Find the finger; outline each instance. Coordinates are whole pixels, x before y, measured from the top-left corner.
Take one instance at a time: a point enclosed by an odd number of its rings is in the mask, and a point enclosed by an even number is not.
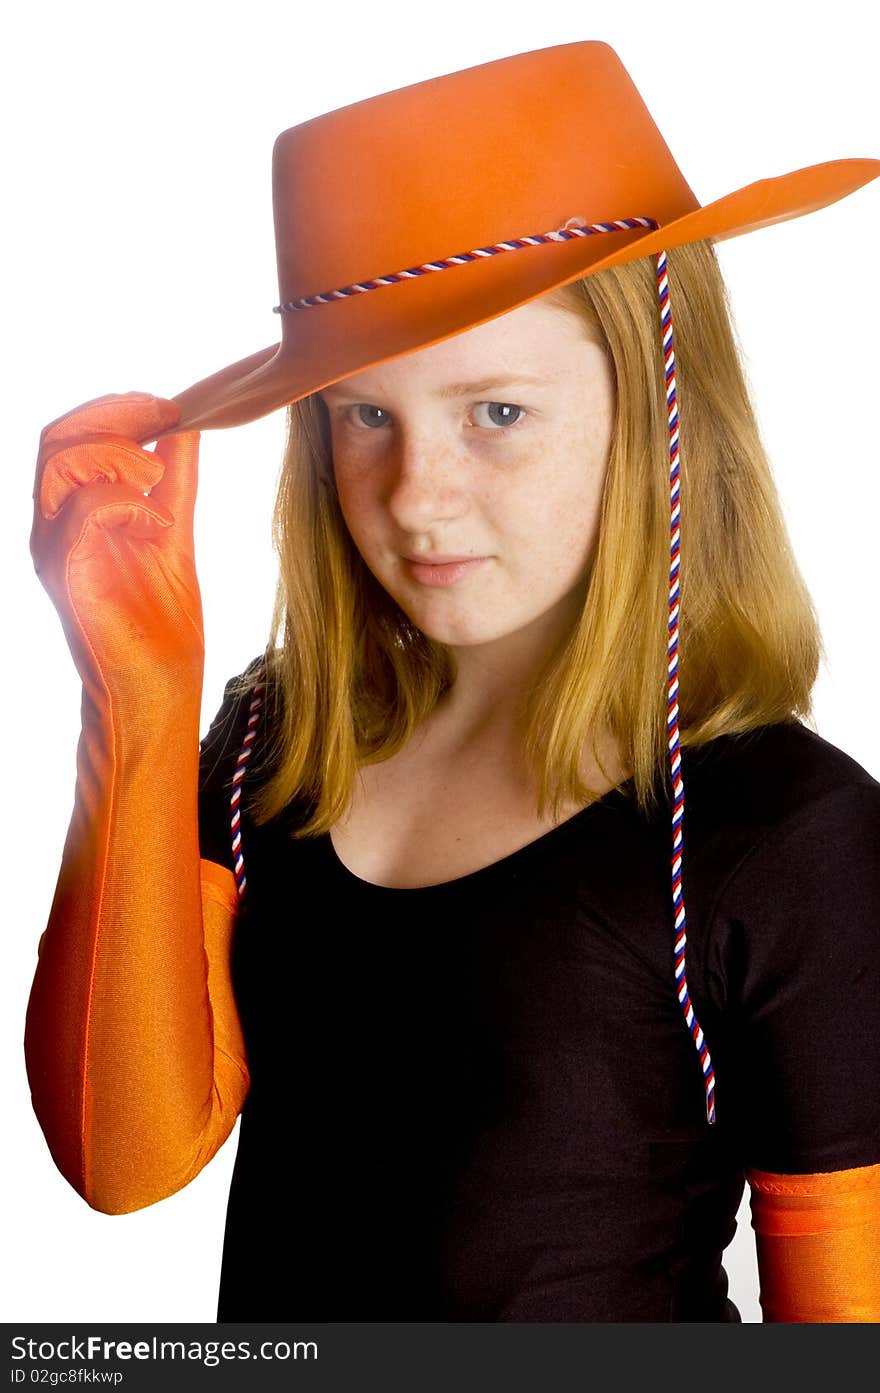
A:
[[[39,485],[39,507],[45,519],[55,517],[72,493],[79,488],[100,478],[113,482],[123,482],[142,492],[153,488],[163,474],[164,464],[154,453],[142,449],[128,438],[111,436],[92,436],[66,446],[49,447]]]
[[[172,426],[180,419],[180,408],[175,402],[146,393],[131,392],[124,394],[108,394],[81,405],[47,425],[41,433],[40,452],[41,456],[45,446],[69,443],[85,434],[111,433],[135,439],[149,439],[150,429],[164,430]]]
[[[92,507],[85,513],[79,533],[74,537],[71,548],[71,556],[85,557],[96,551],[105,554],[108,544],[102,534],[108,533],[123,535],[130,540],[150,540],[157,541],[173,522],[161,508],[152,505],[142,496],[121,499],[115,496],[110,500]]]
[[[46,557],[59,564],[81,545],[88,530],[106,532],[114,529],[123,531],[131,538],[158,538],[174,521],[165,508],[137,490],[101,479],[86,485],[74,494],[54,525],[45,524],[33,532],[32,550],[38,574],[41,570],[40,559]],[[107,545],[99,537],[93,537],[93,544]]]
[[[192,529],[198,481],[198,468],[200,437],[199,431],[190,431],[162,438],[156,444],[154,454],[162,463],[163,471],[159,480],[152,489],[151,497],[163,505],[181,526],[186,519],[189,530]]]

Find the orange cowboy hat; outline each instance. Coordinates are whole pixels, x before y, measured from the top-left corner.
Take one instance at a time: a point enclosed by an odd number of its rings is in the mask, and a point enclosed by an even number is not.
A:
[[[282,339],[210,375],[174,396],[182,417],[172,431],[231,427],[250,422],[360,370],[447,338],[511,310],[578,277],[699,239],[721,240],[822,208],[880,175],[880,159],[837,159],[753,182],[702,207],[687,183],[617,53],[606,42],[585,40],[523,53],[387,92],[311,119],[279,134],[273,149],[273,200]]]

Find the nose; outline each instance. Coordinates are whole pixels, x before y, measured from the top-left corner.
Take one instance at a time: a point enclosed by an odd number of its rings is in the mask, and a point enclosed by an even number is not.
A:
[[[399,428],[389,452],[385,504],[393,520],[402,531],[414,533],[426,530],[434,523],[453,520],[463,515],[468,508],[468,487],[467,464],[451,442],[444,441],[437,430]]]

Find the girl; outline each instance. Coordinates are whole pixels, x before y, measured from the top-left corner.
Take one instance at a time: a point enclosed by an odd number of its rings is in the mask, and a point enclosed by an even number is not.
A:
[[[880,954],[880,784],[806,725],[822,644],[794,559],[739,363],[712,241],[821,207],[880,175],[880,161],[843,159],[749,186],[701,208],[613,50],[585,42],[523,54],[364,101],[281,134],[273,163],[282,340],[166,401],[139,392],[98,399],[50,424],[40,440],[32,547],[84,683],[76,803],[28,1009],[26,1052],[34,1106],[59,1169],[93,1207],[114,1214],[150,1205],[190,1182],[243,1118],[226,1225],[218,1320],[738,1321],[721,1261],[748,1181],[766,1320],[825,1321],[880,1319]],[[237,425],[286,405],[290,424],[275,519],[281,578],[268,648],[235,680],[198,751],[204,637],[191,540],[200,429]]]

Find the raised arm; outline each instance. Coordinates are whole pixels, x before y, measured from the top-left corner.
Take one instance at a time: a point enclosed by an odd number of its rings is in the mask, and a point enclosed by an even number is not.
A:
[[[200,709],[204,652],[201,603],[192,552],[199,435],[194,431],[160,439],[152,452],[139,446],[180,419],[176,405],[142,393],[100,398],[53,422],[41,433],[31,549],[37,571],[58,612],[83,686],[74,806],[48,926],[42,938],[26,1019],[25,1054],[33,1106],[58,1169],[91,1206],[108,1213],[128,1212],[160,1200],[191,1181],[229,1135],[248,1090],[248,1072],[229,974],[229,953],[236,908],[235,881],[229,869],[200,860],[197,811]]]

